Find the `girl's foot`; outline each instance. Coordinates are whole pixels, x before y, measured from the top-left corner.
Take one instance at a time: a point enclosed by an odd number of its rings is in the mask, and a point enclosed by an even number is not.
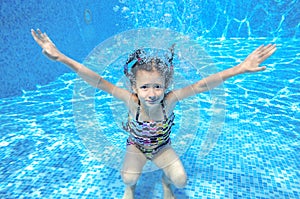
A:
[[[164,195],[164,199],[176,199],[172,191],[171,186],[171,185],[166,178],[165,174],[162,179],[162,183]]]

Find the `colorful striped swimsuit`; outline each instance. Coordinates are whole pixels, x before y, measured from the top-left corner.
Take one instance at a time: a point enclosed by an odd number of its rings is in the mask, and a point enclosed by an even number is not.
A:
[[[130,133],[129,137],[127,140],[127,145],[134,145],[145,155],[147,159],[151,160],[155,154],[156,154],[162,149],[167,146],[171,144],[170,135],[172,126],[174,125],[174,120],[175,116],[173,112],[168,119],[165,108],[163,102],[161,102],[163,112],[164,116],[164,120],[151,122],[146,121],[140,122],[138,120],[140,113],[140,103],[139,101],[135,120],[128,116],[128,120],[126,124],[123,129]]]

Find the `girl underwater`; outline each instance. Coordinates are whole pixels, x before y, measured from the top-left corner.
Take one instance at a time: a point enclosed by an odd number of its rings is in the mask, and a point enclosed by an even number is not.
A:
[[[173,77],[173,67],[174,45],[170,48],[171,56],[166,64],[161,58],[153,57],[147,57],[141,48],[130,55],[124,67],[124,74],[129,78],[133,92],[118,87],[104,79],[93,71],[83,65],[61,53],[47,35],[39,30],[30,30],[34,39],[43,50],[42,51],[49,59],[62,62],[73,70],[82,78],[91,85],[110,94],[124,102],[128,110],[128,117],[125,122],[124,128],[129,134],[127,141],[126,153],[121,171],[121,177],[126,186],[123,198],[128,199],[134,198],[135,186],[145,164],[149,160],[163,170],[162,182],[165,199],[175,198],[171,188],[171,184],[178,188],[183,188],[187,182],[187,176],[181,160],[171,146],[170,134],[174,119],[174,115],[173,111],[178,101],[193,95],[207,91],[212,89],[219,85],[229,78],[240,74],[264,71],[267,67],[259,65],[272,55],[276,50],[276,45],[270,44],[261,46],[256,49],[241,63],[231,68],[224,70],[200,80],[195,83],[180,89],[170,91],[165,93]]]

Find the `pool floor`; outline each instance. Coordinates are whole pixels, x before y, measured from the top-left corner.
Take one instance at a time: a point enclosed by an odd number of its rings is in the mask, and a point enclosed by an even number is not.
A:
[[[246,75],[230,80],[224,84],[227,95],[226,116],[222,132],[208,155],[202,157],[198,154],[201,149],[201,139],[195,139],[181,158],[188,175],[188,182],[186,187],[182,189],[173,188],[176,197],[180,199],[193,198],[254,198],[258,199],[281,198],[300,198],[300,137],[299,132],[300,120],[299,113],[300,109],[299,100],[300,77],[299,60],[295,59],[299,53],[300,40],[277,40],[279,50],[268,62],[269,70],[258,75]],[[78,135],[74,121],[72,107],[73,81],[77,76],[72,73],[66,73],[55,81],[45,86],[38,86],[36,91],[24,91],[23,96],[1,99],[0,106],[1,135],[0,148],[1,160],[0,165],[0,198],[97,198],[110,199],[121,198],[125,188],[118,170],[96,160],[91,156]],[[238,51],[240,57],[244,57],[244,52],[237,49],[246,49],[250,46],[259,46],[263,40],[231,40],[229,41],[211,41],[209,51],[215,59],[216,64],[225,68],[232,64],[232,60],[222,61],[224,54],[231,58]],[[136,188],[136,199],[155,199],[162,198],[161,171],[143,172]],[[219,48],[212,47],[217,43],[223,46],[223,53],[219,53]],[[205,131],[200,130],[199,134],[205,135]]]

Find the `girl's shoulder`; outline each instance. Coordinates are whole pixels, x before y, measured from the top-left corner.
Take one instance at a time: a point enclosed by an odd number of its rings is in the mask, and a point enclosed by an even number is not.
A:
[[[138,96],[134,93],[132,93],[127,103],[126,104],[128,109],[130,113],[135,113],[139,105],[139,101]]]
[[[173,92],[175,91],[169,91],[169,92],[165,94],[165,96],[163,100],[166,104],[171,104],[175,103],[176,104],[178,100],[175,93]]]
[[[168,114],[173,112],[174,109],[178,101],[174,95],[173,91],[171,91],[167,93],[166,94],[163,100],[163,103],[165,107],[165,109]]]

